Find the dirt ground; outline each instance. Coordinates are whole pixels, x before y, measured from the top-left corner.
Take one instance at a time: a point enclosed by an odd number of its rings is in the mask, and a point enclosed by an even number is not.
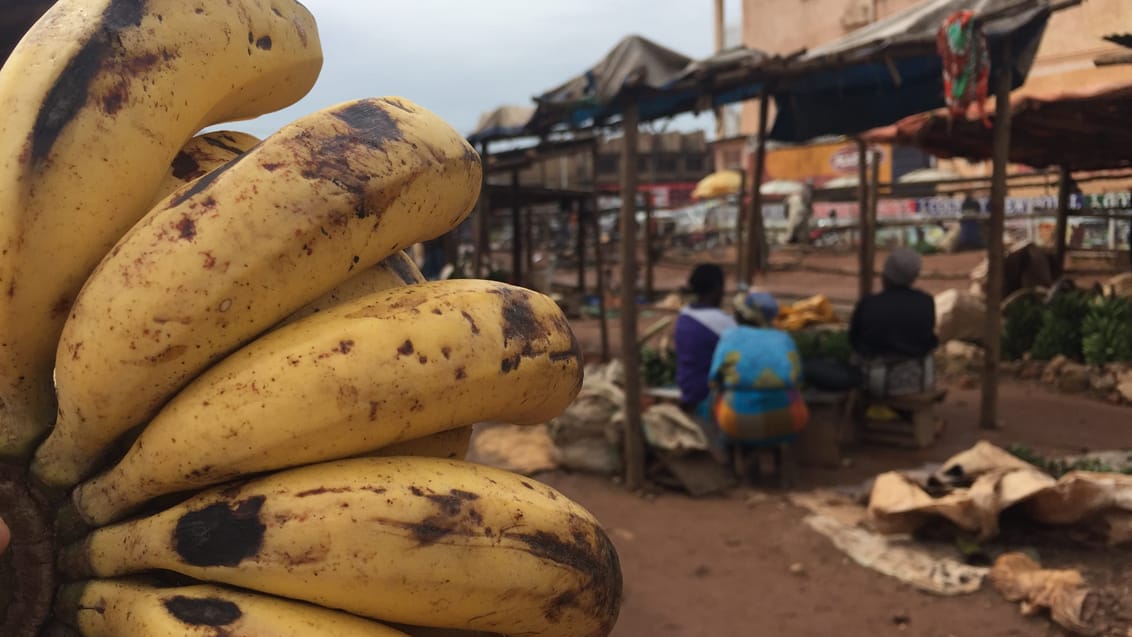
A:
[[[909,635],[932,637],[1063,635],[1046,617],[1024,618],[1016,605],[1004,601],[988,584],[976,595],[953,598],[931,596],[852,563],[827,540],[803,524],[804,512],[787,503],[782,493],[738,489],[722,497],[694,499],[676,493],[630,494],[612,480],[560,472],[538,476],[586,506],[607,526],[623,561],[626,596],[616,636],[724,637],[745,635],[838,636]],[[881,472],[939,462],[983,439],[1004,447],[1017,442],[1047,456],[1132,447],[1132,411],[1088,398],[1059,395],[1040,385],[1010,381],[1000,388],[1000,427],[992,432],[978,429],[979,391],[952,387],[940,412],[948,424],[940,440],[929,450],[915,451],[877,447],[848,448],[846,466],[836,471],[803,467],[800,488],[857,485]],[[1043,532],[1009,536],[1000,548],[1036,549],[1046,567],[1080,568],[1090,583],[1104,588],[1132,612],[1132,550],[1109,549],[1089,538]],[[857,266],[853,254],[817,254],[806,258],[802,268],[775,269],[759,283],[784,297],[824,294],[843,306],[856,300],[856,278],[849,271]],[[980,253],[926,257],[921,287],[933,293],[953,287],[967,288],[966,276],[981,259]],[[692,261],[675,259],[656,268],[656,288],[675,289],[686,280]],[[589,361],[600,359],[599,321],[582,319],[572,322]],[[665,314],[645,309],[638,325],[641,332]],[[614,353],[619,345],[617,320],[611,320],[609,336]],[[734,256],[722,250],[710,259],[725,264]],[[570,284],[577,276],[561,272],[557,281]],[[795,257],[779,254],[775,258],[780,265]]]
[[[952,598],[931,596],[852,563],[826,539],[803,524],[804,512],[788,504],[781,493],[738,489],[724,496],[696,500],[673,492],[634,496],[609,479],[557,472],[538,476],[590,509],[607,526],[622,559],[626,594],[616,637],[655,635],[678,637],[761,635],[826,636],[911,635],[929,637],[1062,635],[1046,618],[1026,618],[987,585],[975,595]],[[802,469],[803,488],[821,485],[852,485],[888,469],[921,467],[925,462],[938,462],[984,438],[1002,446],[1020,442],[1048,454],[1128,447],[1132,411],[1087,399],[1054,395],[1037,386],[1009,383],[1002,388],[1003,423],[999,430],[984,433],[976,425],[978,392],[954,388],[942,410],[948,424],[940,443],[921,452],[875,447],[849,448],[852,466],[839,470]],[[1053,539],[1015,538],[1018,548],[1036,549],[1046,566],[1081,568],[1088,581],[1124,598],[1124,607],[1132,610],[1132,550],[1107,549],[1096,542],[1060,534]]]

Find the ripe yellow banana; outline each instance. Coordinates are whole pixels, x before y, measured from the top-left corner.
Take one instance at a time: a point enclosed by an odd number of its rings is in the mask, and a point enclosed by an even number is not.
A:
[[[81,577],[113,577],[157,568],[322,605],[389,622],[544,637],[600,637],[608,634],[617,618],[621,594],[621,577],[616,551],[597,521],[588,512],[548,486],[508,472],[471,463],[428,458],[361,458],[308,466],[205,492],[155,515],[97,529],[80,544],[66,550],[61,566]]]
[[[411,258],[403,250],[386,258],[377,264],[354,275],[314,301],[308,304],[285,319],[280,326],[289,324],[343,303],[357,299],[363,296],[391,289],[426,282],[425,278]]]
[[[340,305],[265,335],[207,370],[165,405],[115,466],[77,487],[72,498],[81,515],[94,526],[112,521],[153,497],[199,488],[248,474],[358,455],[397,442],[483,421],[535,424],[547,421],[567,407],[580,389],[583,368],[578,344],[560,308],[546,296],[525,289],[491,281],[449,280],[398,288]]]
[[[64,587],[56,604],[61,620],[79,630],[84,637],[183,637],[211,635],[229,637],[407,637],[405,633],[371,620],[305,603],[216,586],[204,585],[176,587],[158,587],[131,580],[93,580]]]
[[[467,426],[436,433],[430,435],[393,444],[377,450],[368,455],[379,457],[406,456],[416,456],[442,458],[456,460],[464,460],[469,450],[474,426]]]
[[[37,451],[31,471],[50,486],[70,486],[88,474],[115,438],[151,416],[172,394],[209,365],[363,269],[412,244],[442,234],[461,223],[477,201],[481,176],[480,158],[462,136],[431,112],[400,98],[354,100],[298,119],[247,153],[168,197],[122,238],[87,281],[65,326],[55,363],[59,410],[54,430]]]
[[[215,131],[195,136],[184,145],[174,158],[161,183],[157,188],[149,206],[151,208],[179,188],[196,180],[246,152],[261,141],[257,138],[248,134],[236,131]]]
[[[0,456],[26,456],[53,419],[52,370],[60,331],[81,285],[114,243],[149,210],[153,195],[178,150],[200,129],[214,123],[257,116],[295,103],[313,86],[323,60],[313,16],[295,0],[206,2],[178,0],[59,0],[25,35],[0,72],[0,280]]]

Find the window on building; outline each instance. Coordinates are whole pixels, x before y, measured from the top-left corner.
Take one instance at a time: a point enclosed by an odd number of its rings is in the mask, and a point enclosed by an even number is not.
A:
[[[597,173],[606,175],[611,174],[616,174],[619,169],[619,156],[612,154],[606,155],[599,155],[597,161]]]
[[[670,155],[665,155],[657,158],[657,171],[665,173],[675,173],[677,170],[677,157]]]
[[[637,166],[638,172],[648,172],[650,164],[649,157],[645,156],[638,156],[637,161]]]
[[[692,155],[685,158],[686,171],[696,173],[705,171],[705,161],[703,156],[697,155]],[[728,165],[732,165],[731,152],[725,153],[725,161]],[[738,163],[738,153],[735,152],[735,163]]]

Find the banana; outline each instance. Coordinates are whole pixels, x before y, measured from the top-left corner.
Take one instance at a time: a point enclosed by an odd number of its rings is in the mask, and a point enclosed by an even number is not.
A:
[[[312,88],[323,63],[318,34],[312,15],[295,0],[206,2],[202,0],[59,0],[25,35],[0,72],[0,234],[0,456],[26,457],[53,419],[52,368],[61,329],[81,285],[114,243],[149,210],[153,195],[178,150],[200,129],[215,123],[258,116],[295,103]]]
[[[465,426],[393,444],[379,449],[367,455],[378,457],[405,456],[420,456],[461,460],[465,459],[469,449],[473,432],[473,426]]]
[[[357,299],[363,296],[386,290],[426,282],[425,278],[411,258],[403,250],[386,258],[377,264],[358,273],[286,318],[279,326],[286,325],[340,304]]]
[[[118,464],[74,489],[73,502],[84,519],[97,526],[116,519],[153,497],[202,487],[258,472],[355,456],[386,445],[484,421],[538,424],[560,414],[578,393],[582,378],[581,352],[568,323],[555,302],[541,294],[502,283],[473,280],[448,280],[399,288],[340,305],[263,336],[206,371],[170,401],[146,427]]]
[[[437,116],[403,99],[386,98],[351,101],[303,117],[272,135],[254,149],[178,191],[157,206],[119,242],[91,276],[76,301],[61,338],[56,361],[56,387],[59,409],[54,429],[36,453],[31,471],[49,486],[71,486],[87,475],[115,438],[151,416],[179,388],[217,360],[348,278],[412,243],[445,233],[465,219],[479,197],[481,160],[464,138]]]
[[[86,637],[187,637],[211,635],[229,637],[407,637],[406,633],[360,617],[304,603],[210,585],[159,587],[128,580],[94,580],[65,586],[56,603],[60,619],[78,630]]]
[[[65,549],[60,568],[80,577],[111,577],[158,569],[313,603],[380,620],[404,624],[544,637],[599,637],[609,634],[617,617],[621,594],[621,575],[616,551],[597,521],[588,512],[548,486],[508,472],[472,463],[428,458],[400,457],[355,459],[303,467],[208,491],[157,514],[94,530],[83,542]]]
[[[480,631],[464,631],[452,629],[436,628],[402,625],[390,625],[393,627],[405,633],[410,637],[502,637],[497,634]]]
[[[175,156],[161,183],[157,188],[149,206],[151,208],[181,187],[196,180],[246,152],[261,141],[257,138],[248,134],[236,131],[215,131],[195,136],[185,144]]]

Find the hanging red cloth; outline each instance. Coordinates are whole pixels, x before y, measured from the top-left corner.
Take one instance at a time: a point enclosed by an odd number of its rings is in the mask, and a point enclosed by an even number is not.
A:
[[[943,77],[945,92],[945,101],[950,117],[965,116],[970,105],[974,103],[985,126],[989,128],[991,124],[986,111],[990,65],[987,42],[981,28],[975,23],[973,11],[965,10],[952,14],[944,21],[937,34],[937,49],[943,64]]]

